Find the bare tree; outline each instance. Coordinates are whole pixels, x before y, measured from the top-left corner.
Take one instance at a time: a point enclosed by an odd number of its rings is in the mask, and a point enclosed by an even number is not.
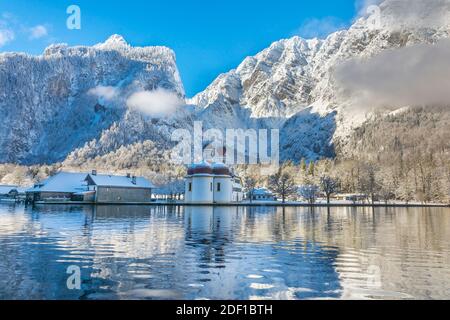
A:
[[[290,165],[288,164],[279,168],[278,172],[273,175],[269,176],[269,180],[270,190],[271,190],[282,198],[282,202],[285,203],[287,197],[295,194],[297,189],[293,176],[290,169]]]
[[[170,200],[179,200],[181,199],[181,195],[184,194],[185,190],[185,184],[183,180],[179,179],[175,179],[169,178],[169,181],[163,185],[162,185],[157,189],[156,194],[164,195],[165,196],[169,197]]]
[[[449,165],[444,166],[446,174],[445,175],[444,185],[446,186],[445,189],[447,201],[450,205],[450,162]]]
[[[298,190],[299,193],[301,197],[307,200],[309,204],[313,205],[316,201],[318,190],[319,192],[319,187],[315,185],[304,185],[306,186],[301,186]]]
[[[329,176],[325,175],[320,178],[320,187],[322,191],[326,194],[327,200],[327,204],[330,204],[330,200],[331,196],[339,190],[339,181]]]
[[[374,204],[375,202],[375,198],[380,188],[376,178],[376,170],[375,165],[371,164],[363,164],[361,172],[361,175],[359,185],[359,189],[369,198],[370,198],[371,203]]]
[[[251,204],[253,200],[254,189],[255,190],[256,189],[256,185],[257,185],[256,179],[253,178],[249,176],[248,176],[244,178],[244,187],[246,188],[250,201]]]

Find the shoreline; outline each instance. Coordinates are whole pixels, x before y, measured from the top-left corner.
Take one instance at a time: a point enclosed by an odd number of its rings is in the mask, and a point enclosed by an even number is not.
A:
[[[28,206],[55,205],[66,205],[103,206],[173,206],[180,207],[178,206],[193,207],[298,207],[321,208],[348,207],[352,207],[356,208],[360,207],[365,208],[418,208],[422,207],[439,208],[450,208],[450,204],[419,204],[415,203],[409,204],[394,203],[388,204],[381,203],[369,204],[355,203],[357,204],[349,203],[332,203],[328,204],[324,203],[309,204],[303,203],[275,203],[271,202],[263,203],[240,203],[218,204],[193,203],[173,202],[141,202],[119,203],[104,203],[82,202],[53,201],[49,202],[37,202],[33,204],[25,204]],[[6,204],[12,204],[8,202],[3,202]]]

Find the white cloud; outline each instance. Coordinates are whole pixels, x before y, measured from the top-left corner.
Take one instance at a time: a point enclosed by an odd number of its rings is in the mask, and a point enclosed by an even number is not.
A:
[[[380,29],[395,31],[401,30],[407,28],[413,29],[434,28],[450,27],[450,0],[355,0],[355,6],[357,14],[355,19],[364,18],[377,24],[373,27]],[[294,33],[306,38],[316,37],[323,38],[334,32],[348,27],[347,23],[335,17],[326,17],[319,19],[312,19],[306,20],[300,28]]]
[[[2,13],[0,20],[0,47],[2,47],[15,39],[15,35],[14,31],[13,20],[14,17],[11,14],[7,13]]]
[[[39,39],[48,35],[48,31],[46,27],[43,25],[38,25],[29,29],[30,35],[30,39]]]
[[[116,87],[108,86],[97,86],[96,88],[90,89],[88,93],[95,96],[100,99],[108,100],[112,100],[116,98],[117,97],[119,93],[117,88]]]
[[[155,117],[162,117],[174,113],[178,107],[184,105],[184,101],[174,93],[170,91],[160,88],[153,91],[143,91],[135,93],[130,96],[127,101],[127,106],[132,109],[136,110],[144,114]]]
[[[299,35],[304,38],[324,38],[336,31],[346,29],[348,26],[341,20],[337,18],[333,17],[327,17],[320,19],[312,19],[306,20],[303,24],[295,33]]]
[[[368,8],[375,5],[379,6],[380,12],[381,27],[386,30],[400,30],[406,28],[414,29],[431,28],[437,28],[449,26],[450,18],[450,0],[383,0],[357,0],[356,4],[360,16],[368,17],[373,11],[368,12]]]
[[[28,39],[32,40],[36,39],[40,39],[49,35],[48,25],[40,24],[33,27],[28,26],[22,23],[20,19],[13,14],[8,12],[4,12],[0,14],[0,47],[5,45],[10,42],[18,38],[28,37]]]
[[[368,12],[367,13],[368,8],[374,5],[380,5],[380,3],[384,1],[380,0],[356,0],[355,5],[356,8],[358,13],[358,16],[366,16]]]
[[[353,99],[355,106],[364,107],[392,107],[415,106],[426,106],[439,105],[450,106],[450,58],[450,40],[444,40],[436,44],[423,44],[392,50],[385,51],[369,59],[353,59],[341,65],[336,71],[334,75],[339,86],[342,90],[341,95],[345,98]]]
[[[8,29],[0,29],[0,47],[1,47],[14,40],[15,36],[14,32],[12,30]]]

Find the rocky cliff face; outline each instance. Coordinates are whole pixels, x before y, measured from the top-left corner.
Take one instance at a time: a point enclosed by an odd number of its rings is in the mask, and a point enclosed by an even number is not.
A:
[[[336,108],[341,104],[336,93],[338,89],[332,79],[333,72],[341,63],[354,58],[369,58],[385,50],[401,48],[419,43],[434,43],[449,36],[449,27],[445,24],[433,27],[420,26],[420,22],[409,25],[400,24],[401,20],[394,19],[404,10],[398,7],[398,3],[407,1],[387,1],[381,5],[380,25],[376,25],[374,14],[357,20],[348,30],[340,31],[332,34],[324,40],[315,39],[307,40],[297,37],[276,42],[256,56],[246,58],[238,68],[220,76],[205,91],[200,93],[191,100],[193,104],[206,108],[220,106],[239,105],[249,108],[253,117],[261,118],[268,117],[279,117],[288,118],[311,105],[315,106],[315,110],[325,112]]]

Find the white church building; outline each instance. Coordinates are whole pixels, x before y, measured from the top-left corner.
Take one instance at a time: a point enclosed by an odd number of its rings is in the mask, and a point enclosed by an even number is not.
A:
[[[235,176],[227,166],[222,163],[217,163],[211,164],[205,162],[196,164],[190,166],[185,180],[185,203],[202,204],[222,204],[235,203],[243,201],[244,194],[240,177]]]

